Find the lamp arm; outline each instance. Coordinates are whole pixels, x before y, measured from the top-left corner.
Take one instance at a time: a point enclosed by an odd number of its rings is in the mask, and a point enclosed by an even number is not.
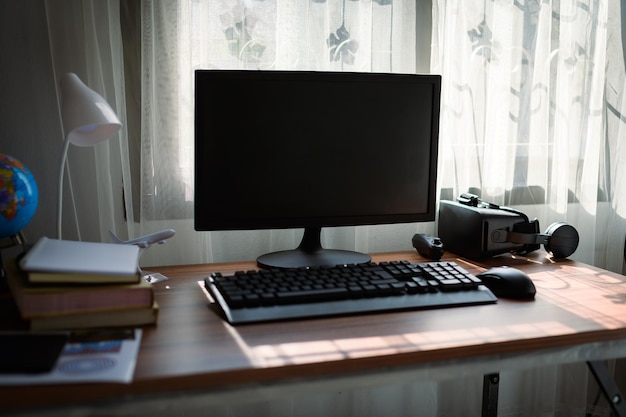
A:
[[[60,158],[59,168],[58,175],[57,215],[57,238],[62,240],[62,212],[63,190],[63,181],[66,161],[67,159],[67,154],[70,143],[69,139],[65,139],[63,147]]]

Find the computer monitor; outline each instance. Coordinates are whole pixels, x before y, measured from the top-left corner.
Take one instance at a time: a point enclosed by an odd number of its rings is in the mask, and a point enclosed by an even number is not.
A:
[[[363,263],[371,260],[367,254],[346,250],[322,248],[320,234],[323,227],[371,225],[435,221],[436,185],[441,79],[438,75],[336,72],[224,70],[196,70],[195,75],[195,145],[194,224],[197,231],[278,229],[304,229],[304,236],[298,248],[262,255],[257,260],[258,266],[285,268]]]

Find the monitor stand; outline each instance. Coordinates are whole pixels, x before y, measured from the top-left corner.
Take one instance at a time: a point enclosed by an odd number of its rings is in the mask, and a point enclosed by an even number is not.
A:
[[[327,249],[321,248],[321,227],[314,227],[312,228],[305,228],[304,234],[301,242],[297,249],[268,253],[257,258],[257,263],[259,267],[268,269],[275,268],[291,268],[340,265],[349,264],[358,264],[370,262],[371,258],[368,254],[352,251]]]

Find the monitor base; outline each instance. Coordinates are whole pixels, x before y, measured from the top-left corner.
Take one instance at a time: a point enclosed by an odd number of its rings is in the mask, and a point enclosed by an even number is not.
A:
[[[371,258],[369,255],[352,251],[325,249],[313,252],[305,252],[298,249],[290,250],[269,253],[261,256],[257,258],[257,263],[259,267],[268,269],[275,268],[289,268],[312,267],[349,264],[358,264],[370,262]]]
[[[369,255],[355,251],[343,250],[325,249],[321,247],[321,227],[305,228],[301,243],[297,249],[274,252],[262,255],[257,258],[257,263],[259,267],[268,269],[275,268],[293,268],[308,267],[331,266],[349,264],[360,264],[370,262],[371,258]]]

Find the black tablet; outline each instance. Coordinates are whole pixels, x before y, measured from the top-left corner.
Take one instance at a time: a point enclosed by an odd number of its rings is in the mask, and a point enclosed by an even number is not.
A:
[[[64,333],[37,333],[15,332],[0,332],[0,373],[42,373],[51,371],[55,365],[58,358],[68,339],[68,335]]]

